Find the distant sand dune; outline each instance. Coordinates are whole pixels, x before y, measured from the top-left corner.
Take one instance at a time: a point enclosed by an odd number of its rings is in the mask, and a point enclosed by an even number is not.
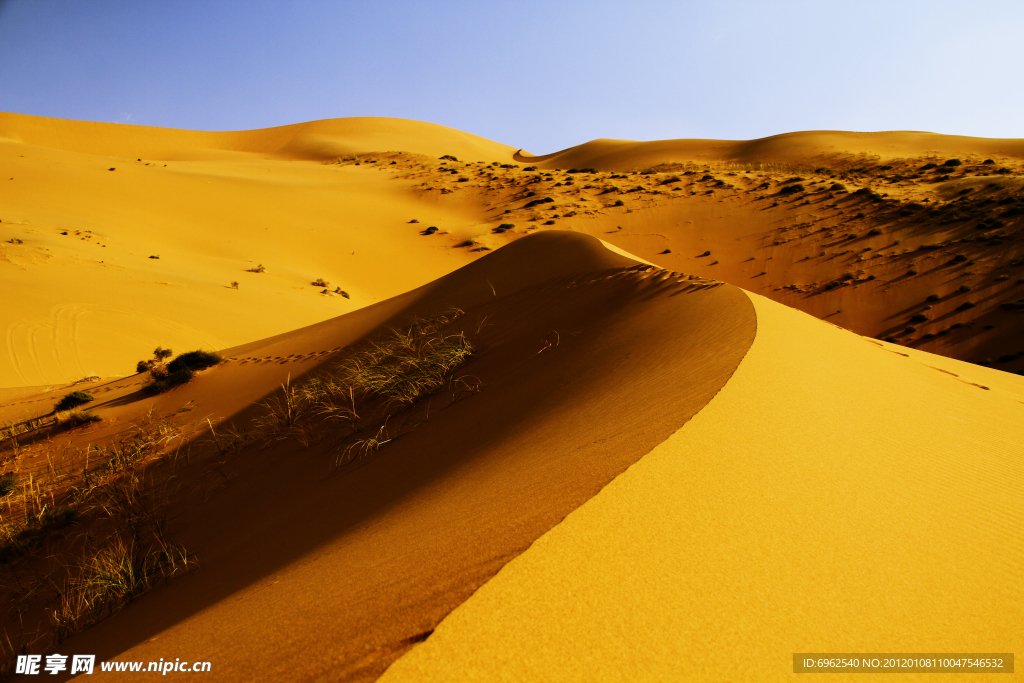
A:
[[[55,119],[0,112],[0,138],[35,146],[92,154],[156,159],[205,158],[208,150],[210,158],[223,158],[223,152],[240,152],[252,154],[270,154],[284,158],[322,160],[347,154],[384,151],[406,151],[437,156],[449,154],[472,159],[508,160],[515,149],[471,134],[434,124],[405,119],[362,117],[323,120],[263,129],[244,131],[212,132]]]
[[[908,157],[941,156],[947,157],[982,155],[1018,160],[1024,159],[1024,140],[981,138],[910,131],[863,133],[840,131],[808,131],[782,134],[749,141],[687,139],[644,142],[604,139],[596,140],[539,157],[517,152],[514,159],[522,163],[540,164],[545,168],[594,168],[604,171],[636,170],[664,163],[714,161],[754,164],[761,163],[777,163],[809,166],[842,160],[855,160],[862,157],[885,159]]]

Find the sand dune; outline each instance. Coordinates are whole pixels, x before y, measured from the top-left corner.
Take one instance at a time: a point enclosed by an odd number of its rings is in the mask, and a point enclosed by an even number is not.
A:
[[[758,330],[753,344],[729,383],[699,414],[514,560],[440,624],[430,638],[395,663],[381,681],[502,680],[592,681],[597,680],[790,680],[794,652],[1017,652],[1024,646],[1019,628],[1024,589],[1017,579],[1024,554],[1020,454],[1024,378],[920,353],[909,354],[833,327],[755,295]]]
[[[594,168],[604,171],[626,171],[675,162],[730,162],[750,164],[794,164],[802,166],[829,165],[838,161],[855,163],[865,158],[877,158],[882,160],[938,156],[951,157],[979,155],[1017,161],[1024,159],[1024,140],[981,138],[910,131],[867,133],[840,131],[806,131],[782,134],[749,141],[687,139],[646,142],[602,139],[586,143],[551,154],[534,156],[518,151],[515,158],[519,162],[537,164],[545,168]]]
[[[129,374],[136,360],[158,345],[174,349],[230,347],[333,318],[419,287],[535,230],[566,229],[593,235],[651,263],[726,281],[865,334],[961,359],[1024,370],[1023,317],[1003,309],[1024,297],[1020,227],[1024,180],[1018,141],[911,133],[798,132],[752,141],[594,141],[545,158],[540,167],[564,172],[525,171],[514,148],[432,124],[392,119],[343,119],[240,132],[183,131],[0,114],[0,181],[11,191],[0,194],[0,288],[17,293],[0,312],[0,387],[62,386],[92,374],[108,377]],[[601,173],[565,174],[572,166],[619,169]],[[953,154],[965,158],[959,168],[939,165]],[[785,195],[787,183],[805,189]],[[330,288],[311,286],[322,277]]]
[[[232,158],[231,153],[277,157],[287,159],[323,160],[345,155],[372,152],[404,151],[435,156],[450,154],[474,159],[505,160],[515,149],[471,134],[435,124],[405,119],[362,117],[323,120],[264,129],[241,131],[213,132],[55,119],[0,112],[0,140],[85,154],[153,160],[202,159]]]
[[[432,124],[390,119],[339,119],[254,131],[179,131],[0,114],[0,333],[0,477],[16,472],[15,488],[0,501],[3,621],[0,652],[65,650],[140,661],[179,657],[213,662],[213,680],[396,680],[770,680],[789,677],[795,651],[1002,652],[1020,649],[1021,433],[1024,387],[1024,372],[1023,142],[916,133],[797,132],[753,141],[595,141],[544,157]],[[473,349],[426,398],[387,401],[363,394],[355,421],[324,402],[303,409],[294,397],[398,329],[429,351],[456,337]],[[55,628],[57,609],[91,552],[150,525],[182,545],[193,562],[94,625]],[[151,378],[134,367],[156,347],[218,350],[226,360],[163,394],[144,393]],[[72,428],[54,403],[73,389],[88,391],[98,422]]]
[[[202,569],[157,590],[61,647],[70,651],[96,651],[103,657],[151,659],[158,650],[200,652],[217,662],[219,679],[247,680],[255,666],[272,676],[369,680],[528,545],[694,415],[728,379],[753,339],[755,319],[749,301],[738,289],[641,265],[606,249],[591,237],[551,232],[524,239],[397,300],[253,346],[226,351],[235,360],[154,401],[158,414],[171,414],[188,401],[192,418],[243,410],[241,401],[298,369],[284,359],[352,341],[382,322],[455,304],[466,311],[465,327],[480,355],[462,370],[483,382],[481,393],[445,408],[441,396],[428,423],[382,450],[378,457],[344,476],[330,476],[328,448],[299,452],[292,443],[254,452],[218,468],[228,486],[206,502],[184,501],[171,516],[176,537],[202,558]],[[96,411],[116,417],[118,400],[105,398]],[[331,362],[331,357],[318,356],[301,368]],[[308,647],[330,654],[309,658]]]

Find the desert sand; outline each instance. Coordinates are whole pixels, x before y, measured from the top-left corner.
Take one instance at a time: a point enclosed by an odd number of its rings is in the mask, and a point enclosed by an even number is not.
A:
[[[799,132],[755,141],[596,141],[542,157],[434,124],[388,119],[338,119],[257,131],[208,133],[2,115],[0,124],[0,285],[5,295],[0,380],[0,473],[15,482],[1,500],[5,667],[17,652],[95,653],[100,661],[209,660],[212,680],[773,680],[790,677],[793,652],[1012,652],[1020,650],[1022,466],[1022,252],[1024,142],[916,133]],[[363,395],[356,428],[329,400],[300,399],[394,333],[425,334],[420,349],[456,343],[469,350],[426,395],[401,403]],[[130,537],[143,578],[128,598],[105,596],[96,610],[69,610],[91,559]],[[156,348],[217,351],[224,360],[163,393],[145,393],[152,378],[134,367]],[[74,427],[54,403],[73,390],[88,391],[98,421]],[[182,552],[172,563],[141,552],[156,543]]]

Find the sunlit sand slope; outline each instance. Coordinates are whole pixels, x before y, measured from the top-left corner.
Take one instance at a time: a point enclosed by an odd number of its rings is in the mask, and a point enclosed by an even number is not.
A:
[[[0,113],[0,290],[8,295],[0,313],[0,388],[73,382],[89,375],[113,376],[128,374],[136,361],[158,345],[178,350],[227,347],[259,339],[333,317],[400,294],[453,271],[479,255],[449,248],[454,242],[424,239],[418,232],[428,225],[455,232],[488,220],[476,202],[451,202],[413,191],[415,181],[388,171],[428,161],[434,166],[442,154],[475,161],[510,161],[514,148],[429,123],[394,119],[338,119],[262,130],[219,133],[61,120]],[[383,153],[361,166],[323,165],[319,160],[366,152]],[[330,288],[312,286],[321,277]]]
[[[479,380],[482,390],[455,402],[443,390],[409,416],[418,422],[358,466],[332,473],[334,435],[305,450],[292,440],[225,458],[210,475],[179,474],[191,487],[215,489],[207,500],[179,501],[170,518],[171,533],[199,558],[201,568],[147,594],[118,614],[62,644],[62,652],[96,652],[99,657],[146,661],[179,656],[215,662],[213,680],[372,680],[508,562],[695,415],[728,380],[755,337],[755,311],[741,289],[638,263],[581,234],[550,232],[527,237],[402,297],[315,326],[224,352],[232,359],[155,401],[160,416],[191,400],[188,416],[235,415],[236,425],[253,416],[244,409],[278,381],[301,382],[299,370],[336,361],[328,352],[385,322],[400,325],[408,314],[430,314],[454,304],[466,312],[447,332],[464,332],[477,352],[458,372]],[[95,410],[105,417],[118,408],[101,405]]]
[[[223,158],[226,153],[243,153],[307,159],[327,159],[346,154],[391,151],[406,151],[436,156],[446,154],[489,160],[508,160],[514,148],[468,133],[435,124],[405,119],[370,117],[320,120],[271,128],[240,131],[198,131],[47,118],[0,112],[0,139],[29,145],[97,155],[166,160],[175,159]]]
[[[758,320],[757,338],[731,380],[704,410],[509,564],[439,625],[431,637],[392,665],[381,681],[639,681],[791,680],[793,652],[1022,652],[1022,585],[1024,484],[1024,378],[867,340],[753,294]]]

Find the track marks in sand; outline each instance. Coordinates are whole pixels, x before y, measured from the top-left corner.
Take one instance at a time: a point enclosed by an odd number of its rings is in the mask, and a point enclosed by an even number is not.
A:
[[[325,350],[313,351],[303,354],[293,354],[286,356],[258,356],[228,357],[223,360],[226,362],[236,362],[240,365],[253,364],[261,365],[270,364],[285,364],[299,362],[305,362],[326,356],[340,351],[345,347],[334,347],[336,348]]]
[[[640,265],[623,268],[610,269],[588,279],[571,282],[567,288],[571,288],[609,281],[627,281],[642,285],[656,286],[660,290],[674,290],[671,295],[694,292],[706,289],[714,289],[724,284],[723,282],[648,265]]]

